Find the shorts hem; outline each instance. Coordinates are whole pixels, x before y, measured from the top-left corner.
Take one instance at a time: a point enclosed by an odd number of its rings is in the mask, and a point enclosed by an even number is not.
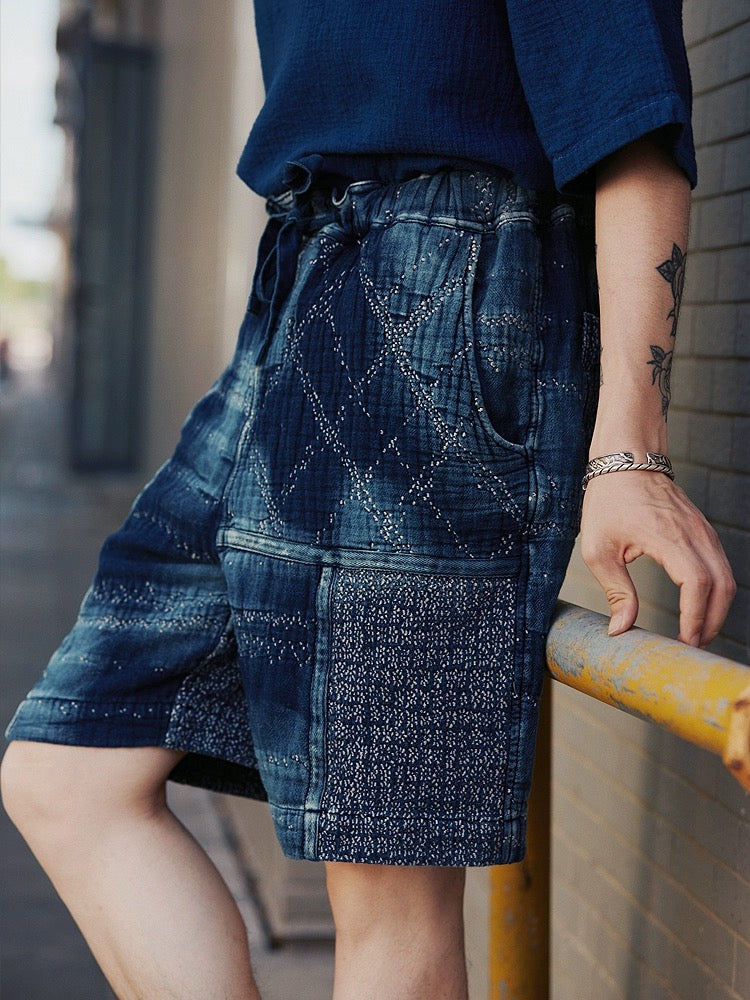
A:
[[[119,702],[98,702],[50,697],[30,697],[21,702],[6,731],[7,740],[28,740],[50,743],[98,747],[163,746],[172,710],[172,703],[130,704]]]
[[[300,860],[359,863],[399,866],[484,867],[520,862],[525,855],[526,815],[500,820],[436,816],[347,815],[324,810],[314,816],[318,830],[313,850],[306,849],[304,833],[309,811],[272,805],[271,811],[281,847],[287,857]]]
[[[254,763],[211,754],[197,741],[177,742],[169,738],[169,726],[174,708],[173,703],[131,704],[120,702],[107,703],[48,697],[30,697],[21,702],[4,735],[10,741],[29,741],[66,746],[118,749],[149,747],[159,747],[183,752],[187,755],[177,763],[168,779],[178,783],[262,801],[267,801],[267,793]]]

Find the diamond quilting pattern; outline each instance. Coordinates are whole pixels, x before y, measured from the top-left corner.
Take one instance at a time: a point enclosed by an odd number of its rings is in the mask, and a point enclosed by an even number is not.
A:
[[[505,449],[488,441],[475,417],[471,373],[470,301],[480,239],[477,233],[413,224],[371,230],[359,243],[335,243],[324,229],[310,248],[303,287],[288,305],[276,335],[284,341],[272,351],[259,390],[259,405],[241,455],[243,492],[229,497],[234,525],[256,532],[308,544],[489,559],[510,554],[526,520],[527,466],[523,452]],[[425,279],[424,261],[436,262],[438,285]],[[404,229],[408,230],[408,249],[404,249]]]

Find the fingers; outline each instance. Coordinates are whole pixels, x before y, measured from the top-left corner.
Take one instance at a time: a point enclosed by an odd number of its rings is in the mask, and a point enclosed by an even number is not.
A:
[[[705,646],[719,634],[727,614],[736,594],[737,586],[730,565],[717,534],[711,526],[703,522],[711,540],[711,545],[714,556],[714,580],[707,604],[705,621],[700,641],[700,646]]]
[[[691,516],[683,528],[683,532],[672,545],[654,551],[653,556],[664,568],[670,577],[680,588],[680,624],[679,639],[689,645],[705,647],[718,635],[735,594],[736,588],[731,569],[715,532],[696,509],[692,507]]]
[[[730,567],[716,533],[680,488],[666,479],[644,473],[645,479],[637,474],[628,474],[631,478],[619,477],[619,483],[592,482],[585,498],[582,531],[582,552],[585,562],[604,590],[611,609],[609,634],[617,635],[631,627],[637,615],[638,600],[625,565],[644,553],[661,565],[680,590],[680,640],[692,646],[705,646],[714,639],[720,630],[736,590]]]
[[[705,647],[719,634],[729,608],[736,592],[736,586],[730,573],[728,576],[721,571],[714,575],[709,567],[704,566],[694,571],[681,585],[680,602],[680,630],[678,638],[689,645]]]
[[[618,635],[628,630],[635,622],[638,612],[638,599],[634,585],[624,563],[618,560],[613,554],[607,555],[594,552],[583,559],[602,588],[609,604],[610,610],[609,635]]]

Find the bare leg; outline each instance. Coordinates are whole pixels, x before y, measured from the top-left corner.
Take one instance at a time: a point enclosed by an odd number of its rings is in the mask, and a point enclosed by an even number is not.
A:
[[[230,893],[209,858],[166,807],[165,781],[181,754],[161,748],[111,749],[69,747],[18,741],[10,745],[3,763],[3,795],[6,808],[76,920],[117,996],[125,1000],[156,998],[169,1000],[260,1000],[252,977],[245,927]]]
[[[463,894],[465,871],[457,868],[407,867],[329,863],[327,867],[328,890],[336,926],[336,952],[334,1000],[467,1000],[467,989],[463,926]]]

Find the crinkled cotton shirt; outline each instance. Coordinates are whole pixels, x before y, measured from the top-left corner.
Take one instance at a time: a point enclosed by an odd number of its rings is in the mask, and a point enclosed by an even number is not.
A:
[[[680,0],[494,0],[254,0],[266,98],[239,162],[238,173],[258,193],[268,196],[302,184],[311,176],[336,184],[363,179],[398,180],[415,173],[447,167],[482,165],[506,171],[520,185],[543,190],[576,188],[601,158],[644,134],[656,131],[694,185],[696,173],[691,124],[691,85],[682,34]]]

